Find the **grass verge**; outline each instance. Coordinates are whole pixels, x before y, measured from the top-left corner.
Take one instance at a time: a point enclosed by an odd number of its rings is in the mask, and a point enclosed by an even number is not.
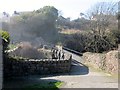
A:
[[[35,84],[28,86],[25,87],[21,90],[34,90],[38,89],[41,90],[39,89],[48,90],[58,90],[63,83],[64,82],[57,81],[55,82],[45,82],[37,84]]]
[[[112,77],[113,78],[118,78],[118,75],[120,76],[120,74],[116,74],[112,74],[104,70],[96,68],[92,65],[87,63],[84,63],[85,65],[91,68],[91,70],[98,72],[100,72],[107,75]]]

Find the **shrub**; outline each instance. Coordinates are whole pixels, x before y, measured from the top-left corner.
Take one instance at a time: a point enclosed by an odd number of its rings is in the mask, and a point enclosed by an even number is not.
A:
[[[65,41],[64,45],[69,48],[80,52],[85,52],[85,51],[89,52],[93,52],[102,53],[102,52],[111,50],[117,48],[118,42],[117,44],[119,37],[118,33],[114,32],[113,34],[113,32],[107,33],[103,36],[100,35],[96,33],[92,33],[88,32],[86,33],[74,34]]]
[[[113,36],[117,38],[117,43],[119,43],[120,45],[120,30],[116,29],[118,30],[112,30],[111,32]]]
[[[6,31],[0,30],[0,35],[2,38],[3,50],[6,50],[8,46],[10,40],[10,36],[8,32]]]

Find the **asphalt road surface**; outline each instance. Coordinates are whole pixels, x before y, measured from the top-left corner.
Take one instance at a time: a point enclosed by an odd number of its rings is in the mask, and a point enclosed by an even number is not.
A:
[[[63,88],[118,88],[118,79],[113,77],[109,74],[95,70],[93,68],[85,66],[82,62],[83,61],[82,57],[77,55],[64,50],[64,52],[69,53],[67,54],[72,54],[73,61],[72,62],[71,70],[69,74],[61,75],[62,74],[58,75],[54,75],[40,76],[42,75],[28,77],[24,77],[21,79],[20,77],[20,80],[12,81],[6,83],[6,87],[24,87],[26,85],[31,85],[37,83],[35,84],[45,81],[49,81],[47,82],[56,81],[62,81],[65,83],[60,87]]]
[[[109,74],[95,70],[90,67],[88,67],[82,64],[81,62],[83,61],[82,57],[81,57],[77,55],[64,50],[65,53],[72,54],[72,59],[73,57],[71,72],[70,71],[69,75],[63,75],[51,77],[40,78],[43,79],[51,79],[63,81],[64,83],[62,87],[63,88],[118,88],[118,79],[116,78],[114,78]]]

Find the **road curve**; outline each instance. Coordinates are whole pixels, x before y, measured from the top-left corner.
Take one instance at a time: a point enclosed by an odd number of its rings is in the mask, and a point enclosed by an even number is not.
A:
[[[83,60],[81,56],[68,51],[63,49],[63,53],[64,52],[68,54],[72,55],[72,59],[78,61],[78,62],[82,62]]]
[[[93,69],[90,67],[88,67],[83,64],[82,63],[83,60],[81,56],[75,54],[65,50],[63,50],[64,52],[72,55],[72,59],[73,59],[72,63],[72,67],[71,70],[70,75],[64,76],[60,76],[56,78],[65,82],[65,86],[64,84],[63,88],[118,88],[118,78],[114,78],[109,74],[103,72],[97,71]]]
[[[83,64],[82,63],[83,60],[82,57],[79,56],[70,52],[63,50],[65,53],[72,54],[72,58],[74,59],[72,62],[71,69],[70,73],[65,75],[54,75],[56,76],[52,75],[42,76],[41,75],[36,77],[35,75],[35,77],[31,77],[28,81],[24,81],[24,84],[23,83],[23,81],[19,82],[18,83],[18,79],[16,83],[17,85],[11,83],[10,82],[10,86],[11,84],[17,87],[18,84],[18,87],[23,87],[20,85],[28,84],[30,83],[31,84],[36,83],[43,82],[43,80],[47,81],[51,81],[49,82],[56,80],[65,82],[64,83],[61,87],[62,89],[59,89],[61,90],[63,89],[64,90],[63,88],[110,88],[106,90],[109,90],[111,88],[118,88],[118,79],[116,78],[111,77],[111,75],[109,75],[109,74],[98,71],[95,70],[90,67],[88,67]],[[26,79],[29,77],[25,78],[27,77],[24,78]],[[85,89],[81,89],[83,90]],[[99,89],[95,89],[97,90]]]
[[[118,88],[118,79],[116,78],[114,78],[109,74],[103,72],[97,71],[93,69],[90,67],[88,67],[83,64],[82,65],[83,58],[78,55],[77,55],[65,50],[62,50],[66,53],[71,54],[73,59],[75,60],[72,61],[72,65],[71,72],[70,71],[69,75],[63,75],[50,77],[40,78],[43,79],[52,79],[59,80],[64,82],[64,85],[60,88]]]

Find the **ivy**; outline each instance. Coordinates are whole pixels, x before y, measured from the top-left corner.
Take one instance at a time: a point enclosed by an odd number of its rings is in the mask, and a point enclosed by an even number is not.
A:
[[[3,39],[7,42],[9,42],[9,38],[10,36],[8,32],[6,31],[0,30],[0,35],[2,38]]]

